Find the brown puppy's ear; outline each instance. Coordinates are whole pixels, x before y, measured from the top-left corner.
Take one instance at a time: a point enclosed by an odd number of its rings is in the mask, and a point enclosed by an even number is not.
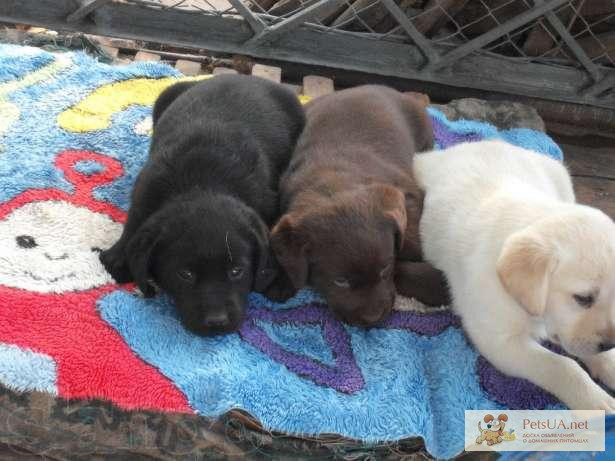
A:
[[[543,314],[546,307],[551,276],[557,264],[554,250],[533,226],[510,236],[505,242],[496,265],[497,273],[501,282],[508,293],[525,308],[528,313],[534,316],[539,316]]]
[[[375,204],[376,208],[381,211],[385,218],[395,226],[396,230],[396,243],[397,251],[399,251],[403,245],[403,240],[407,225],[407,218],[405,198],[404,194],[399,189],[386,185],[376,185],[370,187],[374,190]]]
[[[424,93],[414,92],[405,92],[404,94],[410,97],[419,103],[421,106],[425,108],[430,105],[431,101],[428,95]]]
[[[308,277],[308,272],[307,249],[308,243],[307,239],[299,229],[297,220],[291,214],[285,214],[274,227],[271,233],[271,245],[278,261],[285,271],[293,286],[297,291],[306,285]]]
[[[159,241],[162,231],[159,220],[154,217],[150,217],[137,231],[129,241],[126,248],[126,255],[128,264],[131,274],[144,297],[153,297],[156,291],[151,282],[152,276],[151,272],[152,256],[156,246]]]
[[[500,414],[497,419],[500,421],[508,421],[508,418],[506,414]]]
[[[409,128],[411,129],[415,144],[415,148],[416,152],[421,152],[431,150],[434,144],[433,128],[431,118],[427,112],[427,108],[431,102],[429,96],[423,93],[411,92],[407,92],[402,95],[405,101],[404,107],[407,119],[410,124]],[[415,152],[409,152],[410,155]]]
[[[484,421],[485,423],[489,423],[489,422],[494,420],[494,418],[491,414],[487,414],[486,416],[485,414]]]

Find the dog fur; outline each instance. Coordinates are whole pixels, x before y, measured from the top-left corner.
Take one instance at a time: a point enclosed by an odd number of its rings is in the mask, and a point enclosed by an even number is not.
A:
[[[360,86],[316,99],[306,109],[307,122],[288,169],[281,181],[280,191],[283,216],[272,231],[271,244],[295,291],[308,284],[324,295],[332,311],[349,323],[364,326],[374,325],[392,309],[396,291],[430,304],[447,303],[448,293],[440,273],[422,261],[418,225],[423,198],[412,177],[412,159],[415,152],[430,149],[433,144],[432,126],[426,111],[428,100],[425,95],[400,93],[384,86]]]
[[[615,339],[615,223],[599,210],[576,203],[570,176],[561,163],[546,156],[498,141],[485,141],[459,145],[445,150],[416,156],[414,166],[416,181],[426,192],[420,229],[425,259],[445,273],[452,292],[454,310],[462,317],[463,326],[479,352],[504,373],[529,380],[550,392],[573,409],[601,409],[609,413],[615,412],[615,399],[593,381],[576,360],[547,350],[540,342],[548,339],[585,363],[594,377],[611,389],[615,388],[615,350],[611,349]]]
[[[205,82],[179,83],[168,88],[159,97],[153,110],[154,130],[149,157],[135,183],[126,225],[120,238],[114,246],[101,254],[101,261],[117,282],[135,281],[145,296],[154,296],[152,281],[173,297],[183,323],[190,330],[198,334],[221,333],[236,329],[242,321],[249,290],[265,290],[275,274],[275,267],[268,243],[269,227],[277,217],[279,203],[277,191],[279,176],[286,167],[292,151],[304,124],[304,112],[295,95],[282,86],[256,77],[224,75]]]

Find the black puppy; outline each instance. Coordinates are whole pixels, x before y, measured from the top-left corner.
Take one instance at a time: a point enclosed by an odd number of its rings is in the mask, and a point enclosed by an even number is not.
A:
[[[113,247],[101,253],[101,261],[116,281],[121,283],[134,280],[145,296],[154,296],[154,283],[172,296],[185,326],[196,334],[212,334],[232,331],[241,324],[249,290],[264,291],[276,275],[275,264],[270,255],[267,227],[277,218],[278,208],[277,185],[305,122],[303,109],[294,94],[282,86],[256,77],[224,75],[205,82],[179,83],[165,90],[157,100],[153,111],[154,131],[148,160],[137,178],[132,194],[128,218],[120,239]]]

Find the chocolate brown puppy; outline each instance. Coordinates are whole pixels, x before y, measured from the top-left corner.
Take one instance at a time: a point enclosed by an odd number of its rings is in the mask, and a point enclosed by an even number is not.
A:
[[[440,305],[448,302],[448,291],[441,273],[423,261],[418,229],[423,197],[412,176],[413,153],[431,149],[433,145],[432,127],[426,109],[429,99],[424,95],[413,93],[401,93],[387,87],[369,85],[341,91],[317,99],[306,106],[307,122],[289,166],[280,183],[282,217],[272,230],[271,245],[294,290],[310,285],[324,296],[333,312],[349,323],[364,326],[374,325],[389,313],[394,303],[396,291],[430,305]]]

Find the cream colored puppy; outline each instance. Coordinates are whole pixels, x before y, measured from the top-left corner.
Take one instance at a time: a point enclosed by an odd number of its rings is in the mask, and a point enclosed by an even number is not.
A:
[[[498,141],[486,141],[459,145],[445,150],[415,156],[414,170],[418,184],[426,193],[420,229],[424,255],[427,260],[446,274],[452,293],[454,308],[471,340],[483,356],[504,373],[529,380],[552,393],[572,409],[603,409],[608,413],[615,413],[615,400],[592,379],[575,360],[554,353],[541,346],[540,340],[548,339],[559,344],[569,353],[586,363],[593,376],[611,388],[615,388],[615,329],[615,223],[598,209],[576,204],[569,174],[561,163],[542,155]]]

